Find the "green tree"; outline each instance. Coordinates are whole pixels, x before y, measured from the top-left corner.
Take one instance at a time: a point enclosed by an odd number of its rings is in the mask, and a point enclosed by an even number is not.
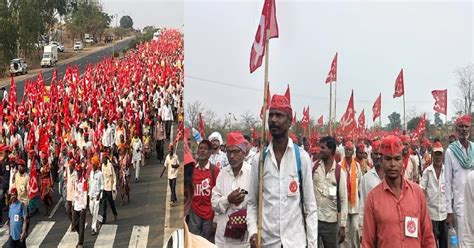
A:
[[[120,20],[120,27],[125,29],[129,29],[133,27],[133,21],[131,17],[127,15],[126,16],[122,16]]]
[[[95,5],[84,3],[79,3],[73,11],[70,17],[66,23],[68,29],[71,35],[73,40],[77,37],[83,38],[86,33],[92,34],[95,37],[99,36],[101,38],[104,31],[110,24],[112,17],[103,12]]]
[[[400,114],[396,112],[394,112],[388,116],[389,122],[389,124],[385,127],[389,130],[393,130],[397,128],[400,128],[401,130],[401,121]]]
[[[158,29],[154,26],[147,26],[143,28],[143,33],[150,33],[148,32],[152,33],[155,33]]]
[[[415,117],[411,119],[407,122],[407,129],[411,131],[415,130],[417,126],[421,119],[421,118],[422,117],[418,116],[416,117]]]

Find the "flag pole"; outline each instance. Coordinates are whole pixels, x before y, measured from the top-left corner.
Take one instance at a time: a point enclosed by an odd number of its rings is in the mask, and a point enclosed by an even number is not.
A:
[[[265,54],[265,63],[264,86],[264,100],[263,107],[265,112],[264,113],[262,122],[261,137],[260,151],[259,162],[259,169],[258,173],[259,177],[258,190],[258,218],[257,225],[258,223],[257,230],[257,246],[261,246],[263,223],[263,185],[264,181],[263,177],[264,171],[264,153],[265,153],[264,149],[266,141],[266,135],[267,113],[267,99],[271,96],[267,95],[268,91],[266,90],[268,86],[269,57],[269,43],[270,31],[268,28],[266,31],[266,38],[265,43],[266,41]]]
[[[406,118],[405,103],[405,92],[403,92],[403,110],[404,126],[404,130],[406,133],[407,129],[406,122]]]
[[[329,131],[329,135],[332,136],[332,84],[330,81],[330,96],[329,113],[329,117],[328,121],[329,121],[328,125]]]
[[[337,81],[334,81],[334,114],[333,119],[334,117],[334,124],[336,119],[337,113],[336,107],[337,101]]]

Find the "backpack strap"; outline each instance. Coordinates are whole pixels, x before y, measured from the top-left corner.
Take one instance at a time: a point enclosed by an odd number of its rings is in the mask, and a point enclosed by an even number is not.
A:
[[[302,205],[304,202],[304,197],[302,183],[302,177],[301,160],[300,151],[298,146],[294,144],[294,148],[295,156],[297,164],[297,169],[299,181],[299,186],[301,197],[300,196],[301,202]]]
[[[208,163],[210,164],[211,178],[211,185],[214,187],[216,183],[215,180],[214,173],[215,165],[212,164],[212,163]]]
[[[339,163],[336,163],[335,175],[337,184],[336,183],[337,190],[336,188],[337,194],[337,210],[340,214],[341,210],[341,204],[340,202],[341,200],[339,192],[340,179],[341,171],[341,167]]]

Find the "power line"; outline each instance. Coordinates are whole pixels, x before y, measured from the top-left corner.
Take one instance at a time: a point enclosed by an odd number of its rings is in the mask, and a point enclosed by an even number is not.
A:
[[[185,78],[193,79],[208,83],[213,84],[224,86],[241,89],[248,90],[256,92],[263,93],[263,89],[245,86],[239,85],[234,83],[230,83],[216,80],[208,79],[204,78],[185,74]],[[312,96],[303,94],[293,93],[292,91],[292,95],[306,98],[312,100],[328,100],[329,98],[330,97]],[[432,100],[417,100],[405,101],[408,103],[431,103],[435,100],[430,99]],[[368,103],[372,103],[375,99],[371,100],[363,99],[355,99],[356,102]],[[342,101],[346,99],[338,98],[337,99]]]

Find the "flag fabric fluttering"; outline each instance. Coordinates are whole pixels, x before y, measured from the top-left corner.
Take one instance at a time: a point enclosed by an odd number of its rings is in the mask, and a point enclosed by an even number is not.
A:
[[[301,124],[305,131],[305,134],[309,123],[309,105],[308,107],[304,107],[303,110],[303,116],[301,122]]]
[[[284,95],[288,100],[288,101],[290,104],[291,106],[291,101],[290,88],[288,84],[287,89]]]
[[[275,0],[265,0],[259,24],[251,50],[250,57],[250,73],[252,73],[262,65],[263,58],[265,54],[267,29],[269,31],[269,39],[274,38],[278,38],[279,34],[277,21],[276,16],[276,9]]]
[[[372,108],[373,114],[373,120],[374,122],[377,117],[380,117],[381,113],[381,92],[378,97],[374,103]]]
[[[340,122],[340,126],[339,128],[343,134],[347,134],[351,132],[356,126],[355,118],[354,101],[354,96],[353,91],[352,91],[350,99],[345,112],[343,116],[341,117]]]
[[[395,84],[395,91],[393,95],[393,98],[399,97],[403,95],[404,95],[404,83],[403,70],[402,68],[398,76],[397,77]]]
[[[203,123],[202,113],[199,113],[199,130],[201,137],[206,137],[205,134],[204,121]]]
[[[366,129],[365,128],[365,116],[364,109],[363,109],[360,114],[358,118],[358,126],[360,130]]]
[[[324,122],[323,121],[323,116],[322,114],[318,120],[318,125],[319,127],[323,127]]]
[[[417,140],[425,133],[426,127],[426,114],[424,113],[422,117],[421,117],[416,129],[415,130],[412,134],[412,140]]]
[[[432,94],[435,100],[434,106],[433,108],[436,112],[441,113],[445,115],[447,115],[447,89],[443,90],[434,90],[433,89]]]
[[[325,84],[337,81],[337,61],[338,53],[336,53],[331,64],[331,67],[326,79]]]

